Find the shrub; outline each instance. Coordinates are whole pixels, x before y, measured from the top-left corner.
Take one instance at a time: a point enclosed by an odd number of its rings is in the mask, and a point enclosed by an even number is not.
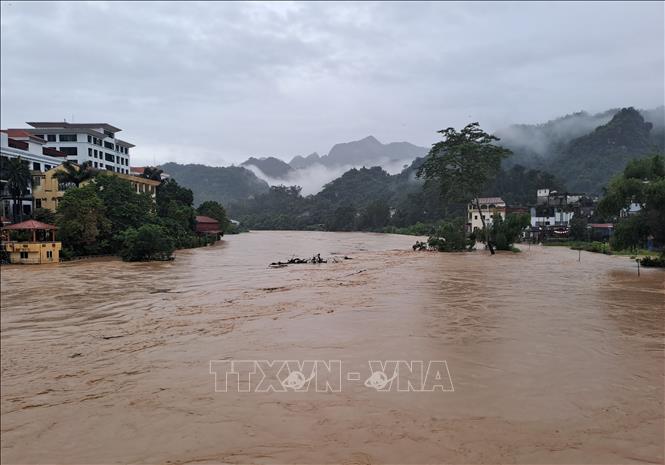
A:
[[[162,260],[167,260],[171,259],[172,254],[175,249],[174,243],[165,228],[155,224],[145,224],[136,229],[131,227],[122,232],[118,238],[121,243],[120,256],[127,261]]]
[[[463,223],[459,221],[446,222],[437,227],[433,235],[428,238],[428,246],[441,252],[456,252],[473,249],[474,243],[466,235]]]
[[[665,251],[658,257],[646,256],[639,260],[641,265],[645,267],[656,267],[665,268]]]

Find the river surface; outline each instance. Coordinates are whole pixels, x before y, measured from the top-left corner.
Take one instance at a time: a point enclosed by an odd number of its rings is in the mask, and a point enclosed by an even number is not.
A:
[[[230,237],[212,247],[177,252],[175,261],[166,263],[126,263],[111,259],[38,266],[3,266],[1,276],[2,463],[270,463],[415,463],[663,463],[665,294],[662,270],[642,269],[641,276],[628,258],[581,253],[562,248],[531,247],[518,254],[445,254],[410,251],[414,237],[356,233],[254,232]],[[337,391],[240,392],[240,386],[217,393],[210,360],[339,360],[344,371]],[[440,383],[452,389],[421,392],[378,389],[364,385],[372,361],[446,361],[447,372]],[[267,268],[269,262],[317,253],[336,262]]]

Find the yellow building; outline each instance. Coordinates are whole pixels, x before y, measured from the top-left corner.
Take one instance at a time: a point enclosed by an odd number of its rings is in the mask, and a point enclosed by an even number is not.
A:
[[[17,264],[34,264],[55,263],[59,262],[60,258],[61,242],[55,241],[55,232],[56,226],[33,220],[29,220],[2,228],[2,250],[8,253],[10,263]],[[27,240],[12,240],[12,233],[16,233],[21,231],[27,232]]]
[[[61,183],[55,174],[64,170],[63,166],[59,165],[45,172],[33,172],[33,190],[34,208],[44,208],[52,211],[56,211],[59,202],[67,189],[73,185]],[[117,176],[130,182],[134,190],[138,193],[148,192],[155,201],[156,195],[156,189],[161,182],[135,176],[109,171],[102,172]],[[85,181],[82,184],[84,185],[91,181]]]

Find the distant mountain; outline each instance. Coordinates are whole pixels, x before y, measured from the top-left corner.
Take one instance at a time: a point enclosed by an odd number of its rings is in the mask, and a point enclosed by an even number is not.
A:
[[[189,164],[167,163],[159,167],[169,174],[180,184],[191,189],[194,194],[194,200],[197,205],[208,200],[215,200],[225,205],[230,202],[244,200],[269,191],[269,185],[249,170],[243,167],[213,167],[197,164]]]
[[[623,170],[627,162],[663,150],[663,145],[654,140],[651,133],[654,124],[646,121],[640,112],[631,107],[619,110],[608,123],[599,126],[586,135],[573,139],[557,153],[550,156],[545,162],[545,169],[564,181],[570,190],[593,193],[600,193],[611,177]]]
[[[409,162],[418,157],[422,157],[429,152],[427,148],[417,146],[407,142],[396,142],[384,144],[371,135],[361,140],[337,144],[333,146],[328,155],[320,156],[314,153],[306,157],[297,156],[289,163],[293,168],[303,169],[317,163],[330,168],[345,166],[375,166],[390,162],[400,161]]]
[[[251,157],[240,165],[242,166],[253,166],[259,169],[264,174],[269,177],[279,179],[283,179],[287,177],[293,169],[288,163],[274,157],[257,158]]]
[[[316,163],[320,163],[320,157],[318,153],[315,152],[305,157],[301,156],[296,156],[291,160],[289,164],[292,168],[297,169],[303,169]]]

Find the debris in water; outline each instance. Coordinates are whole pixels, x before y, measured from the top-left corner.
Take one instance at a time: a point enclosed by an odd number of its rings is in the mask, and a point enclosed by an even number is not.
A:
[[[306,259],[294,257],[284,262],[279,261],[270,263],[269,267],[274,268],[280,268],[285,267],[289,265],[296,264],[319,264],[331,262],[334,263],[338,263],[342,260],[351,260],[351,257],[345,256],[342,258],[337,257],[333,257],[326,259],[321,258],[320,253],[315,255],[311,259]]]

